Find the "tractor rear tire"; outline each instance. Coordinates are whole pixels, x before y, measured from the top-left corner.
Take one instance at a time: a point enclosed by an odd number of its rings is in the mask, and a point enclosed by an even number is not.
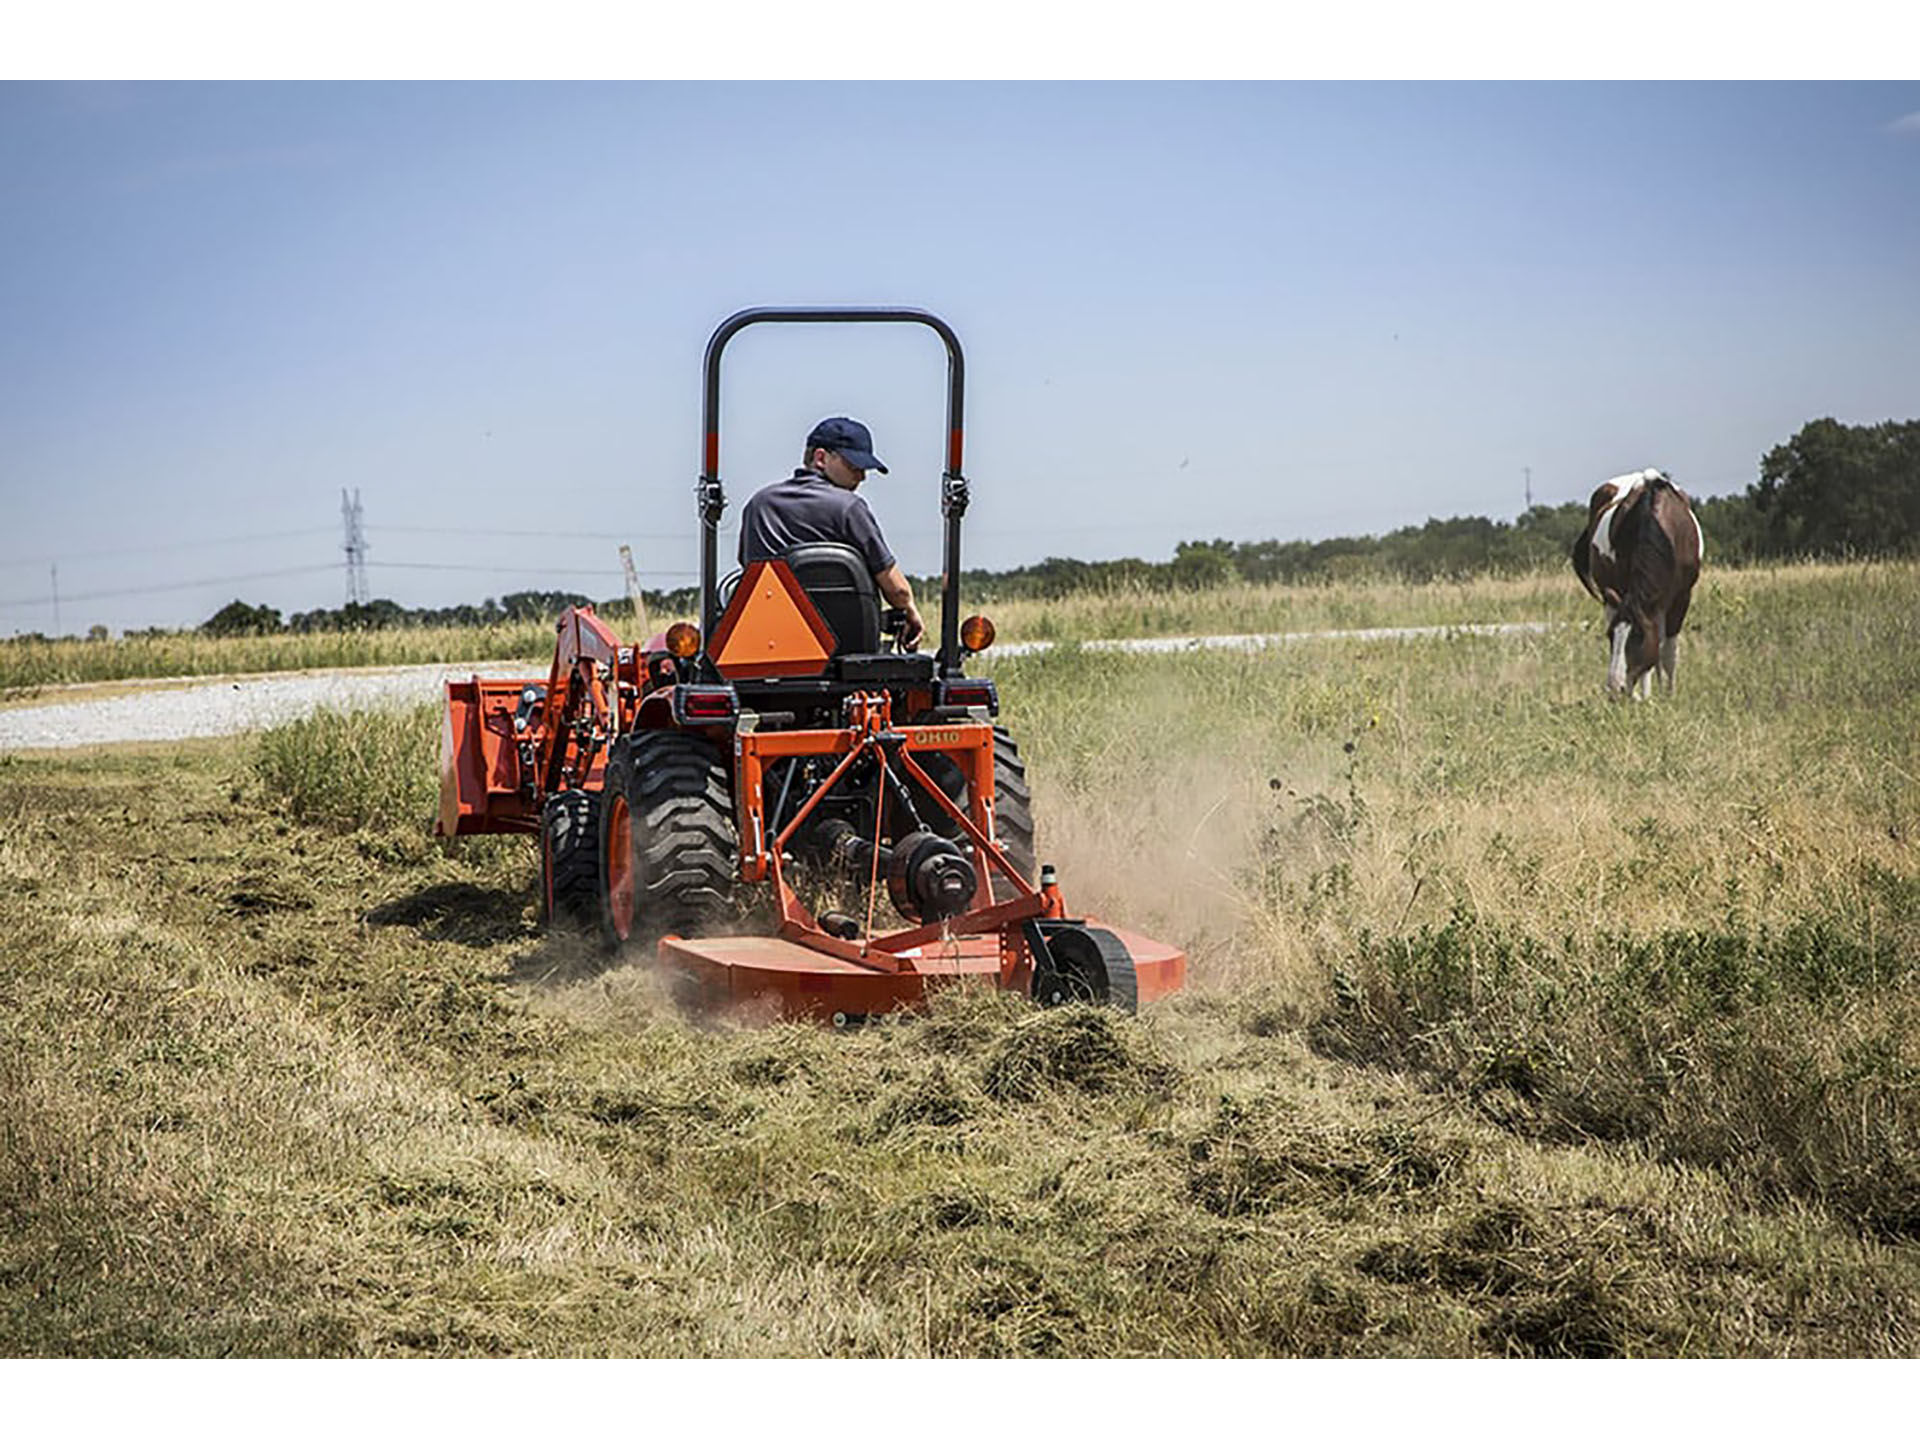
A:
[[[717,750],[699,738],[676,731],[645,731],[616,740],[607,762],[600,856],[600,918],[603,937],[611,949],[632,943],[651,948],[663,935],[699,936],[731,912],[738,853],[729,774]]]
[[[1030,885],[1036,881],[1036,842],[1030,790],[1015,741],[1004,727],[994,726],[995,800],[995,835],[1003,847],[1003,855]],[[1000,901],[1013,898],[1017,893],[997,871],[992,874],[994,899]]]
[[[601,907],[599,844],[600,796],[594,792],[575,790],[558,793],[547,800],[541,814],[541,921],[546,927],[577,933],[595,928]]]
[[[994,726],[995,835],[1004,848],[1003,855],[1030,885],[1036,882],[1035,831],[1031,808],[1031,794],[1016,744],[1005,728]],[[919,758],[922,768],[961,809],[969,808],[968,789],[960,766],[949,757],[936,753]],[[960,828],[930,800],[924,802],[923,813],[936,833],[957,841],[963,834]],[[999,870],[990,868],[992,898],[997,902],[1014,898],[1017,893]]]

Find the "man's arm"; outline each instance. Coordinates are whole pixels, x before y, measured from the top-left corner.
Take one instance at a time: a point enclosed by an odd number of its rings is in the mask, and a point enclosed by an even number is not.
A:
[[[916,606],[910,585],[897,563],[875,574],[874,578],[878,588],[888,604],[905,612],[907,616],[907,628],[902,637],[903,647],[910,649],[915,647],[924,633],[924,622]]]

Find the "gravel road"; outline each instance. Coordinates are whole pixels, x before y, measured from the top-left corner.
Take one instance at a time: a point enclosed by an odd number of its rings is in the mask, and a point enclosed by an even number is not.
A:
[[[25,704],[0,708],[0,752],[225,735],[271,727],[325,706],[346,707],[396,705],[436,701],[446,680],[480,675],[494,677],[544,676],[545,667],[523,663],[488,663],[459,665],[429,665],[266,674],[181,683],[156,681],[150,687],[127,691],[124,685],[63,687],[46,691]]]
[[[449,678],[545,676],[544,665],[493,662],[300,672],[181,681],[155,681],[131,690],[126,683],[53,688],[28,701],[0,708],[0,752],[227,735],[270,727],[326,706],[347,707],[435,702]],[[1540,633],[1553,627],[1548,621],[1249,635],[1163,637],[1089,642],[1086,649],[1135,653],[1155,653],[1205,649],[1261,650],[1311,640],[1365,640]],[[999,645],[989,654],[996,659],[1046,651],[1051,641]]]

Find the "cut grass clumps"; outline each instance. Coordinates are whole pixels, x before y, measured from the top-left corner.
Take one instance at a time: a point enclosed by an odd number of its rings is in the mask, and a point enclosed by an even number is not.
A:
[[[884,1137],[910,1127],[928,1127],[948,1129],[962,1125],[974,1115],[978,1103],[963,1080],[944,1062],[935,1062],[930,1068],[896,1082],[880,1105],[874,1118],[873,1131],[876,1137]]]
[[[1438,1185],[1453,1175],[1466,1159],[1466,1147],[1405,1125],[1387,1124],[1365,1129],[1326,1124],[1282,1100],[1264,1096],[1250,1104],[1228,1096],[1221,1099],[1210,1124],[1188,1149],[1188,1192],[1210,1213],[1225,1217],[1256,1215],[1294,1206],[1331,1204],[1345,1200],[1401,1200]]]
[[[328,709],[264,732],[257,741],[254,770],[267,795],[283,805],[294,819],[350,829],[423,830],[431,824],[437,802],[437,739],[440,722],[439,706],[429,704],[403,709]]]
[[[1480,1337],[1494,1353],[1543,1358],[1614,1358],[1656,1349],[1658,1337],[1642,1332],[1641,1305],[1633,1294],[1634,1272],[1620,1239],[1605,1243],[1619,1222],[1604,1211],[1577,1217],[1578,1228],[1510,1200],[1495,1200],[1418,1235],[1397,1237],[1367,1250],[1355,1262],[1359,1272],[1390,1283],[1443,1292],[1468,1304],[1485,1317],[1479,1324]]]
[[[981,1086],[991,1098],[1027,1103],[1064,1088],[1097,1094],[1123,1090],[1162,1091],[1171,1079],[1171,1071],[1138,1033],[1131,1033],[1107,1011],[1076,1004],[1028,1015],[1007,1029],[992,1048],[983,1071]]]

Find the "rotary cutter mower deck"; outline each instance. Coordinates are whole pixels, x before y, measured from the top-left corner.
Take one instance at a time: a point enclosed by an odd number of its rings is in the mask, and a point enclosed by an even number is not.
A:
[[[964,660],[992,644],[993,626],[983,615],[960,620],[960,535],[970,487],[961,470],[964,359],[956,336],[937,316],[911,309],[748,309],[718,327],[705,354],[705,463],[700,482],[702,624],[676,624],[637,647],[625,645],[587,606],[560,616],[555,658],[546,678],[449,682],[442,739],[439,834],[520,832],[538,835],[544,916],[550,924],[595,930],[609,948],[650,944],[684,997],[705,1009],[840,1020],[918,1005],[933,986],[972,976],[1051,1004],[1075,999],[1130,1009],[1181,987],[1186,957],[1173,947],[1070,912],[1050,865],[1036,868],[1029,795],[1015,740],[1000,726],[994,682],[964,674]],[[732,336],[759,322],[908,322],[933,328],[948,349],[949,423],[941,498],[946,536],[940,645],[933,655],[900,648],[895,614],[882,614],[872,578],[854,549],[817,543],[719,578],[719,359]],[[741,887],[765,887],[762,933],[739,934]],[[858,899],[817,915],[802,898],[827,883]]]

